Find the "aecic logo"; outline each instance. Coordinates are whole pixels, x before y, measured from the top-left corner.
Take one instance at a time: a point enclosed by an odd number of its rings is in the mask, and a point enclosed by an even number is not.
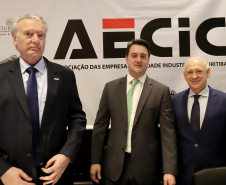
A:
[[[135,19],[133,18],[125,19],[102,19],[103,33],[103,58],[124,58],[126,48],[115,48],[115,42],[127,42],[130,40],[135,38]],[[82,48],[83,49],[73,49],[70,55],[70,59],[85,59],[90,58],[94,59],[98,57],[93,46],[92,42],[89,37],[88,33],[81,19],[77,19],[75,20],[68,20],[67,24],[55,55],[54,59],[65,59],[72,41],[75,33],[76,33]],[[226,56],[226,46],[221,46],[215,45],[209,41],[207,36],[210,31],[217,28],[221,27],[225,27],[225,17],[215,17],[217,18],[212,18],[202,21],[196,29],[195,32],[195,40],[196,44],[200,50],[207,54],[214,56]],[[173,57],[173,47],[164,47],[158,44],[158,41],[155,40],[153,36],[159,29],[166,28],[172,28],[172,18],[158,18],[147,22],[141,30],[140,34],[140,38],[147,40],[151,46],[151,51],[152,55],[159,57]],[[190,24],[190,19],[187,17],[177,18],[179,31],[178,32],[179,44],[178,42],[179,50],[179,57],[189,57],[191,54],[191,49]],[[119,31],[120,28],[129,29],[128,31]],[[115,31],[105,31],[108,29],[115,29]]]
[[[10,21],[12,21],[12,19],[11,18],[7,18],[5,21],[5,23],[3,26],[1,23],[0,28],[0,36],[9,36],[10,34]]]

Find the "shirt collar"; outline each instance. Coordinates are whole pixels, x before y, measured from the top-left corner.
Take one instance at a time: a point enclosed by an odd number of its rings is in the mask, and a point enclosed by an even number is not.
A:
[[[209,88],[206,84],[206,86],[199,94],[199,95],[207,97],[209,96]],[[195,93],[190,89],[189,92],[188,98],[189,96],[189,98],[197,94]]]
[[[38,63],[33,67],[36,68],[40,73],[41,74],[43,75],[45,70],[46,70],[46,61],[45,63],[43,56]],[[19,61],[21,68],[21,73],[24,74],[27,68],[32,67],[28,64],[20,57]]]
[[[130,84],[134,78],[128,73],[127,76],[127,84]],[[147,75],[145,74],[139,78],[138,79],[143,85],[145,81]]]

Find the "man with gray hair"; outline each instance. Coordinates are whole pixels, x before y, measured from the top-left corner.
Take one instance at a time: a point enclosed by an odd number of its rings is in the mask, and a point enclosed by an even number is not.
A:
[[[72,71],[60,65],[52,63],[42,56],[44,51],[47,31],[47,25],[43,18],[37,15],[27,15],[13,20],[11,26],[11,31],[14,43],[20,54],[19,58],[1,65],[0,70],[0,84],[1,88],[0,95],[0,173],[0,178],[4,185],[29,184],[55,184],[64,185],[73,184],[72,171],[70,168],[71,164],[75,159],[81,143],[86,124],[86,117],[79,97],[74,74]]]
[[[178,172],[177,185],[193,185],[194,183],[193,176],[194,172],[207,168],[225,166],[226,164],[226,152],[225,148],[226,140],[226,94],[222,92],[207,86],[207,79],[210,77],[211,71],[209,66],[205,60],[199,57],[193,57],[188,59],[184,66],[184,77],[190,88],[177,94],[172,97],[173,103],[173,107],[175,114],[178,149]]]

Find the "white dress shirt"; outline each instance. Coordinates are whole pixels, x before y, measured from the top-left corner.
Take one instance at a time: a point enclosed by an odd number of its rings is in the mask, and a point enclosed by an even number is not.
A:
[[[39,118],[40,124],[41,126],[41,122],[44,109],[46,100],[47,90],[47,68],[46,61],[45,63],[43,56],[41,59],[34,67],[35,68],[39,71],[37,72],[36,73],[36,77],[38,89],[38,93],[39,109]],[[21,57],[19,60],[21,71],[22,76],[25,90],[25,93],[27,93],[27,83],[29,76],[29,75],[26,71],[27,68],[31,67],[30,65],[25,62]]]
[[[198,95],[200,95],[199,99],[198,99],[200,107],[200,129],[201,129],[205,115],[207,104],[209,96],[209,88],[207,85]],[[196,95],[191,89],[189,91],[187,107],[189,121],[190,123],[191,113],[192,108],[194,101],[194,95]]]
[[[140,97],[141,93],[143,89],[144,83],[146,79],[146,74],[139,78],[139,81],[135,87],[134,90],[132,102],[132,107],[130,121],[127,133],[127,137],[126,152],[131,153],[131,140],[133,125],[135,115],[137,107]],[[129,73],[127,76],[127,94],[130,89],[132,84],[132,80],[134,79]]]

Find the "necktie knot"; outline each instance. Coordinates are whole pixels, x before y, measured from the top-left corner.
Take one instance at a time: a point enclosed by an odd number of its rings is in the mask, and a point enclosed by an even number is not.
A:
[[[200,95],[194,95],[194,100],[197,101],[199,99]]]
[[[137,79],[133,79],[132,82],[132,87],[136,86],[136,84],[140,81]]]
[[[30,67],[26,69],[26,73],[27,72],[30,74],[34,73],[35,74],[38,70],[37,69],[33,67]]]

